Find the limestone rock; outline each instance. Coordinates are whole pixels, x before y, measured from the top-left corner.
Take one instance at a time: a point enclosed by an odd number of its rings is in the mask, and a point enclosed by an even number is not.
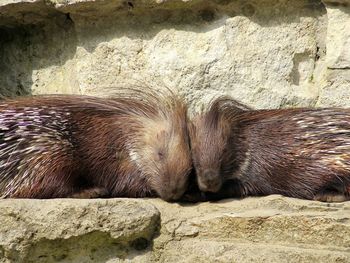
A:
[[[188,204],[167,204],[158,200],[150,200],[162,213],[162,224],[161,235],[154,240],[154,259],[163,262],[350,262],[350,202],[331,204],[287,198],[276,195],[272,195],[261,198],[246,198],[242,200],[224,200],[212,203],[208,202],[194,205]]]
[[[322,89],[320,89],[317,106],[335,106],[333,105],[349,107],[350,95],[349,91],[350,77],[350,34],[349,32],[350,18],[349,14],[350,10],[350,2],[347,0],[323,0],[326,6],[328,22],[326,44],[327,42],[327,49],[325,62],[328,70],[323,70],[322,74],[323,74]]]
[[[50,200],[1,200],[0,205],[0,262],[67,262],[71,263],[92,262],[250,262],[350,262],[350,202],[330,204],[282,197],[277,195],[258,198],[247,198],[240,200],[224,200],[217,202],[206,202],[197,204],[181,203],[168,203],[159,199],[115,199],[81,200],[64,199]]]
[[[158,1],[135,0],[131,1],[115,0],[96,1],[92,0],[7,0],[0,2],[0,93],[4,96],[55,93],[89,94],[102,96],[120,86],[132,86],[136,82],[151,85],[155,83],[168,86],[184,94],[195,110],[202,109],[213,96],[228,94],[256,108],[271,108],[305,106],[350,106],[350,99],[348,90],[349,68],[349,0],[298,0],[226,1],[186,0]]]
[[[117,199],[105,200],[92,200],[59,199],[55,200],[0,200],[0,262],[98,262],[107,262],[111,257],[115,259],[122,258],[136,258],[140,254],[139,249],[144,250],[149,246],[150,242],[159,229],[160,217],[158,210],[153,206],[140,200]]]
[[[334,69],[350,69],[350,13],[349,15],[350,7],[350,1],[325,1],[327,8],[328,25],[327,42],[327,64],[329,68]]]
[[[241,1],[209,1],[203,0],[181,1],[122,1],[108,0],[104,1],[82,0],[19,1],[11,0],[0,6],[0,55],[0,82],[3,94],[19,94],[68,93],[104,95],[107,89],[113,90],[116,86],[131,86],[136,80],[149,85],[155,82],[179,90],[195,108],[199,109],[214,96],[228,94],[242,101],[258,108],[270,108],[315,105],[326,80],[323,69],[325,53],[327,27],[325,6],[319,1],[300,0],[292,1],[283,0]]]

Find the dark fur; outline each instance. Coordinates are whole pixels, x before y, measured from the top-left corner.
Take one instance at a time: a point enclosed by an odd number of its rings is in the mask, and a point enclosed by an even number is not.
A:
[[[190,135],[193,159],[197,175],[197,179],[200,190],[217,194],[210,194],[211,198],[233,197],[241,197],[251,195],[260,195],[279,194],[292,197],[325,201],[342,201],[350,199],[350,109],[309,109],[305,108],[270,110],[253,110],[236,108],[234,100],[219,98],[213,102],[209,110],[194,119],[190,129]]]
[[[0,197],[33,198],[80,197],[88,198],[101,196],[118,197],[135,197],[158,196],[166,200],[176,200],[182,196],[188,185],[188,175],[192,166],[186,124],[186,107],[181,99],[172,94],[158,94],[133,90],[130,95],[125,95],[112,99],[105,99],[86,96],[40,96],[0,102]]]

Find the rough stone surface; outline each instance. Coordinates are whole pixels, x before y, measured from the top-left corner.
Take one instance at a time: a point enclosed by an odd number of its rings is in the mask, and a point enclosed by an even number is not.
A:
[[[86,0],[7,0],[0,3],[0,79],[1,93],[6,96],[23,94],[68,93],[104,95],[109,90],[113,91],[114,87],[134,85],[135,81],[148,84],[157,83],[179,90],[196,109],[215,95],[228,94],[257,108],[273,108],[297,106],[349,106],[349,41],[350,3],[344,0],[309,0],[281,1],[269,0],[255,1],[227,0],[153,1],[137,0],[133,1],[111,0],[100,1]]]
[[[350,106],[349,92],[350,38],[349,32],[350,12],[349,1],[339,0],[317,0],[207,1],[203,0],[181,1],[134,1],[108,0],[104,1],[80,0],[5,0],[0,5],[0,77],[1,93],[5,96],[26,94],[69,93],[103,95],[117,86],[131,86],[135,81],[149,83],[157,82],[179,90],[197,109],[214,96],[220,94],[229,94],[240,100],[258,108],[272,108],[298,106]]]
[[[259,198],[248,198],[241,200],[223,200],[215,203],[207,202],[195,204],[168,203],[158,199],[137,200],[133,199],[87,200],[4,200],[0,202],[0,262],[148,262],[316,262],[350,262],[350,202],[331,204],[287,198],[276,195]]]
[[[335,204],[330,204],[287,198],[276,195],[260,198],[248,198],[241,200],[223,200],[219,202],[191,205],[167,204],[158,200],[150,200],[161,211],[162,217],[161,235],[154,240],[154,260],[162,262],[350,262],[350,202]]]
[[[160,223],[160,215],[157,209],[150,204],[139,200],[116,199],[106,200],[78,200],[67,199],[63,200],[0,200],[0,262],[19,262],[44,262],[107,262],[111,259],[136,259],[145,252],[140,250],[140,246],[144,249],[150,249],[153,237],[157,234]]]
[[[349,84],[350,86],[350,32],[350,1],[346,0],[340,0],[334,1],[328,0],[324,0],[327,10],[327,17],[328,22],[326,44],[327,48],[326,57],[326,64],[327,70],[323,71],[325,82],[324,81],[319,93],[318,106],[329,105],[334,105],[348,107],[350,99]]]
[[[339,6],[330,4],[327,10],[328,18],[328,25],[327,46],[327,66],[332,69],[350,69],[350,49],[349,51],[350,43],[350,8],[346,6]]]

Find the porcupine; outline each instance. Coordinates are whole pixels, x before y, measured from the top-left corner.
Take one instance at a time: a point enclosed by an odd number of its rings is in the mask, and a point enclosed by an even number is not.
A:
[[[173,94],[158,93],[133,90],[129,95],[109,99],[86,96],[66,95],[37,96],[1,101],[0,106],[0,196],[4,198],[15,197],[19,198],[94,197],[106,196],[111,197],[135,197],[158,196],[167,201],[179,199],[185,191],[188,183],[188,175],[192,166],[186,124],[186,106],[181,98]]]
[[[350,200],[350,109],[332,108],[315,109],[309,108],[280,109],[270,110],[250,110],[235,106],[237,101],[226,97],[214,100],[208,111],[201,115],[196,116],[190,126],[190,137],[193,159],[199,190],[210,193],[210,198],[218,199],[228,197],[260,196],[264,195],[275,194],[298,198],[332,202]]]

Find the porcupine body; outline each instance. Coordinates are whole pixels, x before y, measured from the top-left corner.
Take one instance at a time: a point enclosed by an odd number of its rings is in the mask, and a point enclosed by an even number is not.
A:
[[[167,200],[178,199],[185,190],[187,183],[187,175],[191,167],[186,128],[186,108],[178,97],[158,98],[156,96],[139,92],[134,98],[103,99],[86,96],[40,96],[0,102],[0,197],[46,198],[79,196],[88,197],[101,194],[113,197],[132,197],[159,196]]]
[[[216,198],[223,197],[239,197],[251,195],[260,195],[279,194],[292,197],[325,201],[342,201],[350,199],[350,109],[329,108],[325,109],[311,109],[303,108],[295,109],[255,110],[239,111],[218,98],[206,114],[198,119],[191,137],[194,163],[196,168],[199,185],[202,191],[212,190],[211,185],[215,185],[214,190]],[[206,151],[210,156],[201,157]],[[210,143],[202,143],[210,140]]]

